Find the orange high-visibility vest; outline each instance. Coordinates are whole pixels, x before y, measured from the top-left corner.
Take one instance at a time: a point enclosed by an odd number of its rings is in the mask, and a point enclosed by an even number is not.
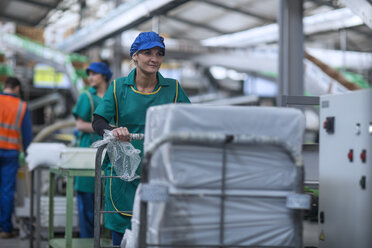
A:
[[[13,96],[7,95],[0,95],[0,148],[4,149],[21,150],[21,127],[23,119],[25,114],[26,108],[26,103],[22,101],[18,98]]]

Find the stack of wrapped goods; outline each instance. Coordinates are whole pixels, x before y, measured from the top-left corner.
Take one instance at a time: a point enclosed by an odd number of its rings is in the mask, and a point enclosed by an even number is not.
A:
[[[137,192],[132,221],[132,232],[125,233],[129,244],[132,233],[134,242],[147,236],[147,243],[168,246],[185,245],[203,247],[238,246],[261,247],[301,247],[301,230],[302,220],[300,212],[286,204],[292,194],[302,192],[303,182],[303,166],[300,158],[304,128],[304,116],[299,110],[287,108],[214,106],[172,104],[153,107],[148,110],[146,118],[145,143],[145,153],[153,152],[149,168],[149,184],[143,184]],[[139,198],[149,201],[147,212],[147,235],[139,232],[140,218]],[[159,146],[157,142],[168,135],[179,135],[183,139],[197,138],[197,143],[172,142]],[[159,194],[154,191],[165,188],[167,197],[163,199],[148,200]],[[231,144],[225,147],[218,141],[223,139],[226,135],[231,135]],[[246,139],[252,143],[238,143]],[[155,153],[151,147],[158,147]],[[287,145],[284,150],[280,143]]]

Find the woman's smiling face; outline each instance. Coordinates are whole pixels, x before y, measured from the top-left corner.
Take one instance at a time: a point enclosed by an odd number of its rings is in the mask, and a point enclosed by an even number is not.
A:
[[[163,50],[159,47],[155,47],[150,49],[142,50],[136,53],[132,57],[136,64],[137,69],[138,69],[144,73],[149,74],[156,73],[159,69],[162,63],[164,55]]]

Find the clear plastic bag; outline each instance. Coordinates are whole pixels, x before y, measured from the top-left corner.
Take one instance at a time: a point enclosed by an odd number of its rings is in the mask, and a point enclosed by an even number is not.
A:
[[[141,150],[134,148],[132,144],[128,142],[117,141],[112,131],[104,130],[103,140],[98,141],[93,143],[91,147],[98,147],[107,144],[107,152],[112,165],[116,173],[122,180],[127,181],[132,181],[141,177],[136,174],[136,171],[139,165],[141,160],[139,154]]]

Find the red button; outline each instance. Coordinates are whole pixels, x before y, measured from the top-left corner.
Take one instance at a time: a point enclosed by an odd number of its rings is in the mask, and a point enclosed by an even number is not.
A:
[[[350,162],[353,162],[353,151],[354,150],[350,149],[348,154],[348,158]]]
[[[366,150],[362,150],[361,155],[360,153],[360,157],[363,163],[367,162],[366,161]]]
[[[323,124],[323,128],[325,129],[327,124],[327,120],[325,120]]]

